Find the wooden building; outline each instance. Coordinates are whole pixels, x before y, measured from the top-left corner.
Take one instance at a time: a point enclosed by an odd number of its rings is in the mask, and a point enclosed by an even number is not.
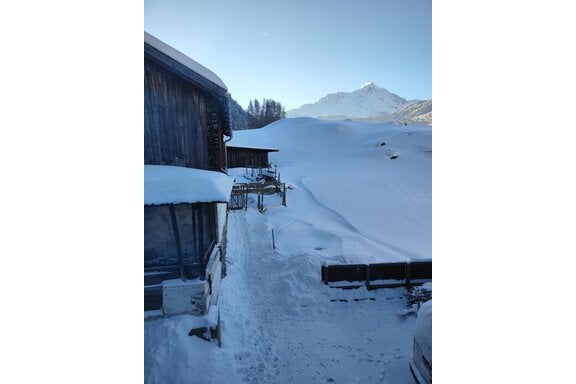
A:
[[[227,87],[215,74],[188,57],[145,32],[144,57],[144,90],[145,100],[144,123],[145,127],[144,148],[144,164],[172,165],[211,170],[222,170],[226,168],[224,135],[231,137],[227,100]]]
[[[205,315],[217,301],[220,280],[225,274],[227,206],[233,181],[226,175],[226,162],[225,141],[230,139],[232,134],[228,117],[226,86],[214,73],[178,51],[145,32],[144,47],[144,153],[145,175],[144,228],[144,257],[145,313],[150,316],[172,315],[182,313]]]
[[[232,179],[220,172],[173,166],[145,165],[144,182],[144,267],[145,311],[155,311],[155,315],[172,315],[182,313],[201,315],[209,311],[211,305],[216,303],[220,281],[225,274],[227,206],[233,183]]]
[[[279,149],[271,148],[252,147],[233,145],[227,145],[226,149],[227,151],[227,164],[228,168],[246,167],[253,168],[268,168],[270,164],[268,154],[271,152],[277,152]]]

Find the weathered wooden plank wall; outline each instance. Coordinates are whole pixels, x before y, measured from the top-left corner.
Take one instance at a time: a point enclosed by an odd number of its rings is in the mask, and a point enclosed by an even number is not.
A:
[[[145,130],[144,139],[144,164],[173,165],[184,166],[194,168],[214,170],[225,168],[224,157],[224,147],[222,133],[225,115],[225,108],[217,99],[147,58],[145,58],[145,70],[144,89],[145,97],[144,126]],[[211,108],[210,121],[208,115],[208,108]]]
[[[267,168],[269,164],[268,153],[267,151],[260,150],[256,150],[244,148],[229,147],[227,148],[228,164],[228,168],[242,167]]]

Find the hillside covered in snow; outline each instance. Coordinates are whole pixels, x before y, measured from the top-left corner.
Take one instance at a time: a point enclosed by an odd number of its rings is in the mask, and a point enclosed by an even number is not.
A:
[[[309,118],[280,120],[262,129],[236,132],[231,144],[278,148],[278,152],[272,153],[269,158],[278,168],[282,179],[293,188],[288,195],[288,201],[296,202],[298,207],[313,203],[309,208],[291,214],[291,203],[287,209],[278,211],[271,220],[290,222],[294,220],[306,221],[311,228],[311,232],[336,241],[321,245],[328,258],[337,256],[348,262],[365,261],[387,261],[431,258],[431,126],[404,126],[387,123],[366,123],[351,121],[328,121]],[[293,224],[278,232],[278,241],[282,242],[284,233],[292,231]]]

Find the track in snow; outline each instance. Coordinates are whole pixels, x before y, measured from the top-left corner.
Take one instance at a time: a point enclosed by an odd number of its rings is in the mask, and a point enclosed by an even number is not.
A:
[[[228,276],[224,279],[221,296],[224,346],[234,353],[235,370],[242,383],[368,383],[413,384],[408,367],[414,318],[400,319],[396,313],[405,307],[403,288],[372,291],[361,289],[349,291],[330,289],[321,283],[319,270],[309,270],[314,264],[316,254],[283,254],[272,249],[266,217],[249,208],[248,212],[236,211],[229,214]],[[354,298],[375,299],[354,301]]]

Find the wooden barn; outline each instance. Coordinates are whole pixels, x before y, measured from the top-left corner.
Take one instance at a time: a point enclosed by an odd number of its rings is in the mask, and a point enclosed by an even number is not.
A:
[[[246,167],[253,168],[268,168],[270,164],[268,154],[271,152],[277,152],[279,149],[271,148],[252,147],[233,145],[227,145],[226,149],[227,151],[227,164],[228,168]]]
[[[144,93],[145,97],[144,140],[144,193],[144,303],[146,316],[160,316],[187,313],[198,315],[206,315],[217,301],[220,281],[225,274],[227,206],[233,182],[226,174],[225,135],[230,139],[232,134],[228,118],[226,86],[214,73],[178,51],[145,32],[144,51]]]
[[[144,117],[145,132],[144,143],[144,164],[172,165],[211,170],[222,170],[226,168],[224,135],[231,137],[232,133],[229,122],[227,100],[227,87],[215,74],[188,57],[145,32],[144,59],[145,76],[144,81],[145,106]]]

